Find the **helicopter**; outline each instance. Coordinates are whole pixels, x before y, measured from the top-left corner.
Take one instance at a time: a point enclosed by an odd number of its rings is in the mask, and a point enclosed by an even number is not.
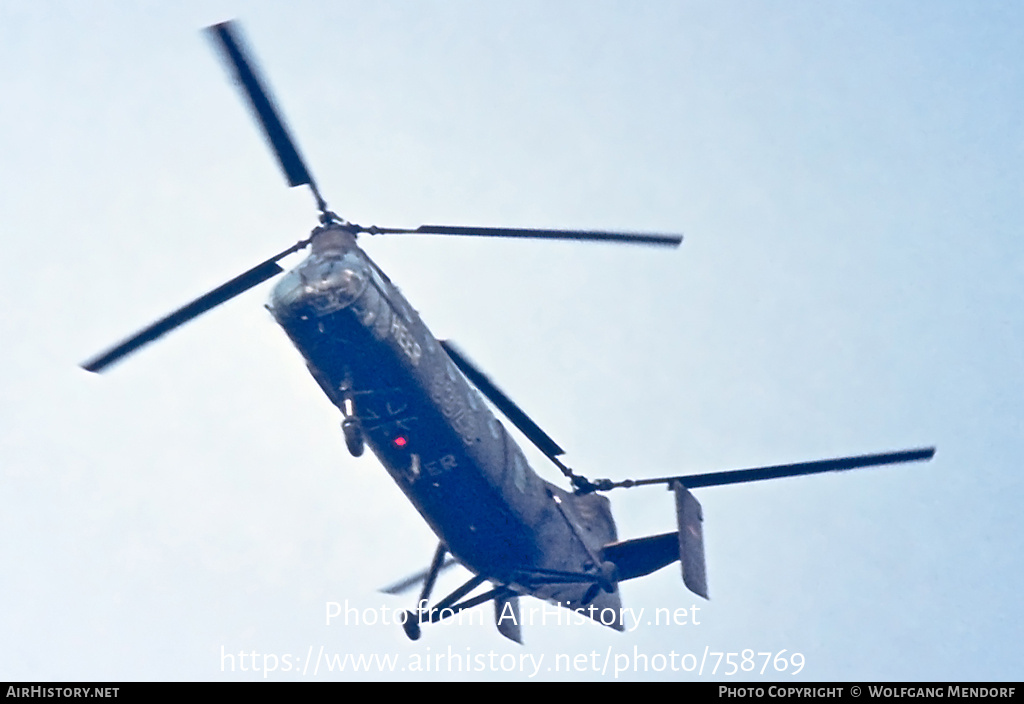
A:
[[[692,489],[932,459],[934,447],[700,474],[624,480],[588,479],[561,461],[565,451],[452,342],[435,338],[397,287],[357,243],[360,235],[422,235],[496,237],[679,247],[682,235],[656,233],[425,225],[412,229],[358,225],[330,211],[233,22],[224,22],[207,30],[240,88],[290,186],[308,186],[315,200],[319,219],[309,236],[203,295],[81,365],[97,374],[163,335],[281,273],[267,308],[301,355],[312,377],[342,416],[341,427],[348,453],[360,458],[367,445],[439,539],[428,569],[386,590],[397,594],[420,585],[416,606],[405,613],[401,625],[409,639],[420,639],[423,627],[492,601],[497,629],[506,638],[522,644],[519,597],[540,598],[615,630],[624,631],[619,584],[679,562],[685,587],[708,599],[701,506]],[[675,494],[677,531],[620,540],[606,492],[616,489],[663,484]],[[544,479],[527,463],[526,455],[492,408],[522,433],[564,475],[568,490]],[[440,572],[457,563],[473,575],[451,593],[429,604]],[[278,262],[308,248],[307,257],[287,273]]]

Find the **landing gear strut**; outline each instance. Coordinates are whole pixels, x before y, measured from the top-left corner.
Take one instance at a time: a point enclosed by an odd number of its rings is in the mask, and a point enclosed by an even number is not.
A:
[[[353,457],[360,457],[364,451],[364,436],[357,416],[349,377],[347,375],[342,387],[344,398],[342,409],[344,419],[342,423],[342,428],[347,448]]]

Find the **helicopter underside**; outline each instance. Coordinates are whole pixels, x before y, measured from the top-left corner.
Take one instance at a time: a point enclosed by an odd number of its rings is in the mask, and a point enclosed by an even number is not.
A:
[[[613,584],[597,590],[601,548],[617,539],[607,499],[599,495],[576,496],[544,481],[529,466],[522,452],[401,295],[345,233],[335,232],[313,242],[313,253],[277,285],[269,308],[303,356],[321,388],[346,417],[357,420],[365,441],[454,557],[470,570],[519,594],[530,594],[571,608],[590,607],[619,610],[619,600]]]

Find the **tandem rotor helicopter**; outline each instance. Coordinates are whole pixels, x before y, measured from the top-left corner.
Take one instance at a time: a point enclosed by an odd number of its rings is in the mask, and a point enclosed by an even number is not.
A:
[[[100,372],[137,349],[220,304],[283,272],[278,261],[309,246],[309,256],[277,282],[268,308],[302,356],[312,376],[343,416],[342,429],[349,453],[358,458],[367,444],[440,540],[428,570],[392,588],[393,594],[422,584],[416,610],[407,612],[403,627],[410,639],[419,639],[422,626],[493,600],[497,627],[501,635],[521,643],[518,597],[532,595],[598,620],[594,614],[615,613],[615,621],[598,621],[623,631],[618,583],[644,576],[679,560],[685,587],[707,599],[701,508],[691,489],[931,459],[934,447],[703,474],[620,481],[586,479],[561,461],[564,451],[452,343],[436,339],[392,282],[357,244],[358,234],[413,234],[574,240],[677,247],[683,239],[678,235],[423,225],[415,229],[367,227],[346,221],[329,210],[232,24],[217,24],[208,30],[232,70],[291,186],[308,185],[319,209],[319,223],[306,238],[179,309],[82,365],[89,372]],[[675,493],[678,531],[620,541],[605,492],[611,489],[663,484]],[[544,480],[529,466],[522,451],[482,399],[486,398],[563,473],[571,488],[566,490]],[[426,609],[440,571],[457,561],[475,576]],[[471,597],[485,582],[491,586]]]

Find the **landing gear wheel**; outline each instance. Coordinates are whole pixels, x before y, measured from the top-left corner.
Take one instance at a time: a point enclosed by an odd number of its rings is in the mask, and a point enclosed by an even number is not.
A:
[[[407,610],[405,620],[402,624],[403,629],[410,640],[415,641],[419,639],[421,635],[421,631],[417,615]]]
[[[345,418],[342,424],[342,428],[347,448],[353,457],[360,457],[364,451],[364,440],[361,428],[357,418]]]

